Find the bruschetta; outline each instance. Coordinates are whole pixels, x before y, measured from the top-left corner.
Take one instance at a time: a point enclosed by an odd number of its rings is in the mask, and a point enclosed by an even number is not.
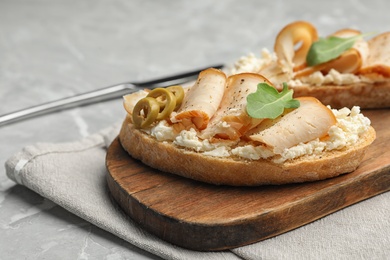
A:
[[[247,72],[258,73],[268,78],[280,90],[283,82],[287,82],[289,87],[294,89],[294,97],[307,96],[314,96],[324,104],[337,108],[358,106],[362,108],[383,108],[390,107],[390,32],[385,32],[373,36],[369,33],[364,34],[354,29],[341,29],[326,37],[320,37],[314,25],[305,21],[297,21],[287,25],[277,34],[272,52],[264,48],[261,57],[251,54],[242,57],[233,64],[227,73],[231,74]]]
[[[359,165],[369,145],[375,140],[376,134],[370,123],[369,119],[362,114],[359,107],[334,109],[321,103],[316,97],[303,97],[293,98],[293,91],[284,86],[283,91],[278,91],[269,79],[257,73],[239,73],[228,76],[222,71],[210,68],[200,73],[196,82],[189,89],[176,86],[165,89],[145,90],[124,96],[124,106],[127,112],[119,136],[120,144],[131,156],[156,169],[199,181],[220,185],[247,186],[294,183],[321,180],[354,171]]]

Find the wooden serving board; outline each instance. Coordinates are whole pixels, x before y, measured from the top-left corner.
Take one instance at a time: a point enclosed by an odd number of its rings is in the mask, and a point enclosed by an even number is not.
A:
[[[122,148],[117,138],[111,145],[107,154],[107,166],[109,173],[107,177],[108,185],[113,197],[125,212],[145,229],[164,240],[176,245],[195,250],[208,251],[222,250],[241,246],[263,240],[294,229],[355,203],[384,192],[390,190],[390,110],[368,110],[363,113],[371,119],[373,125],[377,132],[377,138],[367,152],[359,168],[354,172],[330,179],[310,183],[276,186],[242,187],[218,186],[199,182],[155,170],[130,157]]]

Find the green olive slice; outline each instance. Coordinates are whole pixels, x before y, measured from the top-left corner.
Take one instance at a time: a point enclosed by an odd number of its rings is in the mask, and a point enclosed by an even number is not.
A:
[[[162,88],[155,88],[146,96],[149,97],[155,98],[160,107],[159,112],[157,116],[157,120],[161,120],[169,117],[170,115],[174,110],[176,106],[176,99],[174,94],[170,91],[166,89]]]
[[[140,99],[135,106],[133,110],[132,116],[133,124],[134,124],[136,128],[145,128],[149,126],[154,122],[155,122],[159,113],[160,109],[160,107],[158,103],[154,98],[150,97],[147,97]]]
[[[177,110],[181,105],[185,95],[183,87],[178,85],[174,85],[176,86],[171,86],[166,89],[168,90],[174,94],[176,98],[176,105],[175,110]]]

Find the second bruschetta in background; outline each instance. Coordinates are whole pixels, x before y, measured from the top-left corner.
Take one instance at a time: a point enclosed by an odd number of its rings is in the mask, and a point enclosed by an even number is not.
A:
[[[390,32],[381,33],[367,40],[372,34],[362,34],[359,30],[349,29],[341,29],[326,37],[320,37],[314,25],[305,21],[298,21],[287,25],[279,32],[275,40],[273,52],[264,49],[262,57],[257,57],[252,54],[243,57],[236,62],[228,74],[233,74],[247,72],[258,73],[269,79],[278,89],[282,88],[283,82],[287,82],[288,86],[294,90],[294,96],[314,96],[324,104],[337,108],[358,106],[362,108],[381,108],[390,107]]]

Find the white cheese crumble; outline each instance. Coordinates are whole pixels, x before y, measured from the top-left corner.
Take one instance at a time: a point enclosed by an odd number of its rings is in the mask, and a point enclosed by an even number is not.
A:
[[[264,148],[266,147],[260,146],[247,145],[243,146],[240,146],[233,149],[232,150],[232,154],[237,156],[240,157],[252,160],[266,159],[267,158],[274,156],[273,152],[271,150]]]
[[[204,152],[203,154],[208,156],[219,157],[229,157],[232,155],[229,152],[229,148],[225,146],[222,146],[218,147],[213,150]]]
[[[202,140],[198,139],[197,133],[195,129],[191,128],[189,131],[185,130],[181,131],[176,137],[173,142],[175,145],[187,148],[189,148],[198,152],[203,151],[209,151],[215,149],[215,146],[211,145],[208,139]]]
[[[327,143],[327,150],[340,149],[346,146],[352,145],[358,141],[360,135],[367,130],[371,123],[368,118],[363,116],[360,112],[360,108],[355,106],[351,110],[347,108],[343,108],[339,110],[332,110],[336,117],[338,122],[335,126],[332,126],[328,132],[330,139]]]
[[[341,73],[336,70],[332,69],[331,69],[327,75],[323,75],[320,71],[315,72],[312,74],[306,77],[302,77],[301,79],[294,82],[290,85],[296,85],[309,84],[313,86],[320,86],[329,84],[342,85],[347,85],[361,82],[361,78],[359,76],[349,73]]]
[[[287,160],[297,158],[301,156],[308,155],[319,154],[324,151],[325,148],[327,144],[324,142],[322,142],[318,139],[305,143],[301,143],[288,149],[286,149],[281,153],[280,157],[275,158],[273,161],[277,163],[281,163]]]
[[[331,109],[338,122],[330,128],[328,132],[328,138],[321,140],[317,139],[306,143],[302,143],[285,150],[280,154],[275,154],[270,150],[263,146],[254,146],[249,144],[240,146],[233,141],[211,143],[208,139],[199,139],[196,129],[184,130],[178,134],[174,134],[173,128],[164,120],[159,123],[146,132],[153,136],[159,141],[172,141],[174,145],[202,153],[207,156],[222,157],[227,157],[234,156],[250,160],[255,160],[271,158],[276,163],[281,163],[288,160],[297,158],[306,155],[314,155],[319,154],[325,151],[337,150],[349,146],[353,145],[359,140],[359,136],[367,130],[371,123],[369,119],[360,113],[360,108],[356,106],[351,109],[343,108],[339,110],[335,109]]]
[[[276,55],[265,48],[261,51],[261,57],[256,57],[254,53],[250,53],[246,56],[242,56],[239,60],[235,62],[234,67],[231,69],[230,74],[236,74],[244,72],[254,72],[254,73],[258,72],[267,65],[268,65],[272,62],[276,62]]]
[[[161,120],[156,126],[152,128],[149,134],[154,137],[159,141],[172,141],[175,139],[175,135],[173,131],[172,127],[169,126],[166,120]]]

